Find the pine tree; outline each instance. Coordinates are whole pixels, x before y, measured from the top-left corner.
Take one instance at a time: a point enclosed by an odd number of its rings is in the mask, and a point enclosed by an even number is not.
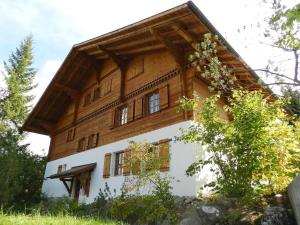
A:
[[[4,66],[5,70],[4,78],[7,88],[1,91],[3,94],[0,100],[1,105],[0,109],[0,113],[2,126],[2,131],[20,129],[31,108],[29,104],[34,98],[29,92],[37,85],[32,84],[37,71],[32,67],[33,62],[32,45],[32,36],[27,36],[24,40],[16,50],[16,51],[12,53],[7,62],[4,62]]]
[[[28,150],[28,144],[21,144],[27,133],[21,133],[20,129],[25,120],[28,115],[31,108],[30,104],[34,97],[29,93],[35,88],[34,79],[37,71],[32,66],[33,62],[32,43],[32,37],[28,36],[22,41],[20,45],[10,56],[7,62],[4,62],[5,73],[4,75],[5,87],[0,88],[0,177],[1,188],[0,195],[0,202],[2,206],[8,206],[21,207],[25,204],[27,205],[36,201],[40,198],[40,191],[43,178],[44,167],[46,159],[43,157],[35,155]]]

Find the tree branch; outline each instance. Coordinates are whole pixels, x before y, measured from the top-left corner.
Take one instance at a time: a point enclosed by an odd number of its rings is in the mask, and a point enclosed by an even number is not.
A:
[[[290,52],[294,51],[294,49],[292,49],[281,47],[275,45],[262,42],[259,43],[272,47],[281,49],[285,51]]]
[[[276,82],[272,83],[266,84],[264,86],[279,85],[287,85],[296,86],[300,86],[300,83],[295,83],[281,82]]]
[[[297,52],[297,50],[294,50],[295,63],[294,74],[294,81],[297,82],[298,80],[298,70],[299,60],[299,56]]]
[[[253,71],[263,72],[267,73],[283,78],[290,80],[294,82],[299,83],[300,86],[300,81],[298,79],[296,80],[290,77],[289,77],[286,75],[271,71],[270,71],[266,69],[254,69]]]

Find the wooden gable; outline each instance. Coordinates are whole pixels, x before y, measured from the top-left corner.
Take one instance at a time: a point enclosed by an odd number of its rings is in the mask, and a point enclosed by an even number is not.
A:
[[[261,89],[257,76],[206,18],[198,8],[190,1],[181,5],[128,26],[78,44],[74,45],[42,96],[24,124],[23,129],[29,131],[49,135],[55,130],[58,122],[62,116],[68,114],[68,105],[74,105],[74,116],[69,118],[74,127],[81,116],[85,116],[94,112],[91,107],[91,111],[79,113],[85,93],[90,91],[93,94],[94,87],[99,84],[101,94],[109,96],[107,102],[103,97],[97,104],[105,104],[116,105],[118,100],[123,101],[129,93],[135,91],[129,86],[125,86],[130,82],[135,82],[135,77],[144,72],[144,68],[147,63],[152,63],[156,60],[160,63],[166,63],[166,67],[175,68],[172,64],[176,64],[180,67],[187,66],[187,55],[194,49],[194,43],[201,39],[204,33],[210,32],[218,35],[223,45],[220,50],[219,57],[223,62],[237,71],[237,76],[243,86],[251,86],[251,89]],[[158,51],[165,51],[172,55],[173,61],[165,62],[163,54],[158,58],[147,61],[150,58],[144,58],[143,55],[150,55]],[[119,88],[119,95],[114,95],[112,91]],[[135,64],[127,71],[126,66],[130,63]],[[136,86],[142,86],[141,81],[136,81]],[[149,79],[144,73],[144,80]],[[271,94],[270,90],[263,90]],[[87,88],[90,84],[91,88]]]

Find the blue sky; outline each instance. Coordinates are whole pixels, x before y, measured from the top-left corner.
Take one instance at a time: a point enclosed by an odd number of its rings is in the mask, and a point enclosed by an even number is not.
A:
[[[0,28],[1,32],[0,39],[0,70],[3,71],[3,67],[2,63],[27,35],[32,34],[34,39],[34,65],[38,70],[36,81],[39,85],[34,93],[37,97],[35,101],[36,102],[44,90],[58,68],[69,51],[73,44],[80,42],[122,27],[150,16],[185,2],[181,0],[129,0],[125,1],[117,0],[104,1],[96,0],[48,0],[1,0],[0,7]],[[258,20],[263,18],[268,12],[264,4],[259,0],[229,0],[225,1],[215,0],[195,0],[194,2],[213,24],[218,29],[245,60],[248,64],[254,68],[263,67],[266,63],[268,58],[276,53],[264,46],[258,46],[259,36],[257,28],[252,27],[251,31],[246,30],[239,33],[237,30]],[[32,143],[31,148],[34,152],[41,153],[41,149],[48,151],[49,139],[44,136],[31,134],[26,141]],[[297,2],[292,0],[288,2]]]

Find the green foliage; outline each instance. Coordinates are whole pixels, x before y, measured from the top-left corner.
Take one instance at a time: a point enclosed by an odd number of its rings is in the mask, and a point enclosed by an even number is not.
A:
[[[290,87],[285,87],[287,88],[282,88],[282,92],[284,97],[289,99],[289,102],[287,102],[287,107],[291,112],[292,113],[298,118],[300,118],[300,92],[297,90],[293,89]]]
[[[113,218],[121,220],[126,221],[131,224],[150,224],[167,219],[174,224],[177,219],[175,209],[173,204],[171,205],[166,204],[162,199],[155,195],[125,195],[127,196],[116,197],[113,201],[109,210]]]
[[[11,206],[15,208],[24,208],[24,205],[33,204],[40,200],[41,188],[46,160],[47,158],[32,154],[28,149],[28,145],[20,142],[24,140],[25,134],[21,134],[20,129],[30,109],[30,102],[34,97],[30,95],[30,91],[34,88],[33,81],[36,71],[32,67],[32,37],[27,37],[9,58],[8,62],[4,62],[4,67],[6,71],[4,78],[6,85],[0,88],[0,174],[1,191],[0,192],[0,201],[3,206]]]
[[[3,93],[0,100],[0,131],[4,132],[9,129],[18,129],[21,127],[31,108],[29,104],[34,97],[28,93],[36,86],[32,83],[36,73],[35,69],[31,67],[33,62],[32,47],[32,37],[30,36],[24,39],[24,40],[16,50],[16,51],[12,53],[8,60],[8,62],[4,62],[4,67],[6,72],[4,76],[7,88],[0,91]]]
[[[270,29],[267,30],[266,35],[269,36],[272,31],[275,31],[277,37],[274,43],[279,47],[285,49],[300,50],[299,26],[300,24],[300,4],[296,4],[294,7],[289,8],[283,4],[281,0],[276,0],[272,2],[274,12],[272,16],[269,20]]]
[[[193,100],[189,100],[188,105],[192,104],[195,114],[196,124],[184,131],[180,139],[186,142],[198,142],[207,147],[210,157],[196,162],[189,167],[187,171],[187,175],[193,175],[201,171],[205,166],[214,165],[211,169],[216,175],[216,181],[210,184],[216,191],[228,196],[236,196],[245,198],[278,192],[284,190],[299,170],[299,131],[300,127],[298,122],[292,125],[283,108],[285,102],[279,100],[271,102],[266,99],[262,93],[258,91],[233,91],[233,95],[228,99],[229,105],[224,108],[232,116],[232,121],[221,118],[216,103],[220,96],[216,95],[201,101],[196,95]]]
[[[122,194],[118,197],[113,197],[108,189],[103,192],[100,192],[98,200],[96,202],[100,203],[102,209],[108,209],[109,215],[113,218],[131,223],[132,224],[149,224],[167,219],[174,224],[177,218],[175,212],[176,206],[171,191],[171,178],[166,175],[162,175],[159,171],[160,166],[163,161],[158,156],[158,146],[154,144],[144,143],[131,142],[128,148],[130,151],[130,158],[128,163],[133,170],[140,171],[135,175],[130,177],[126,177],[122,189]],[[141,195],[140,190],[146,191],[147,187],[149,190],[148,195]]]
[[[138,195],[140,189],[144,187],[153,187],[157,188],[161,185],[162,179],[171,180],[171,177],[163,176],[160,172],[160,165],[165,162],[159,157],[159,148],[158,144],[154,144],[141,142],[130,142],[128,149],[130,152],[129,164],[132,171],[136,170],[136,176],[126,177],[123,188],[125,192],[131,192],[135,191]]]
[[[236,78],[234,75],[234,71],[226,65],[221,62],[217,54],[220,41],[217,35],[212,35],[211,33],[207,33],[203,35],[203,39],[196,45],[196,49],[189,57],[189,59],[200,75],[201,76],[211,81],[210,85],[209,87],[211,91],[215,91],[230,92],[234,84],[235,84]]]

